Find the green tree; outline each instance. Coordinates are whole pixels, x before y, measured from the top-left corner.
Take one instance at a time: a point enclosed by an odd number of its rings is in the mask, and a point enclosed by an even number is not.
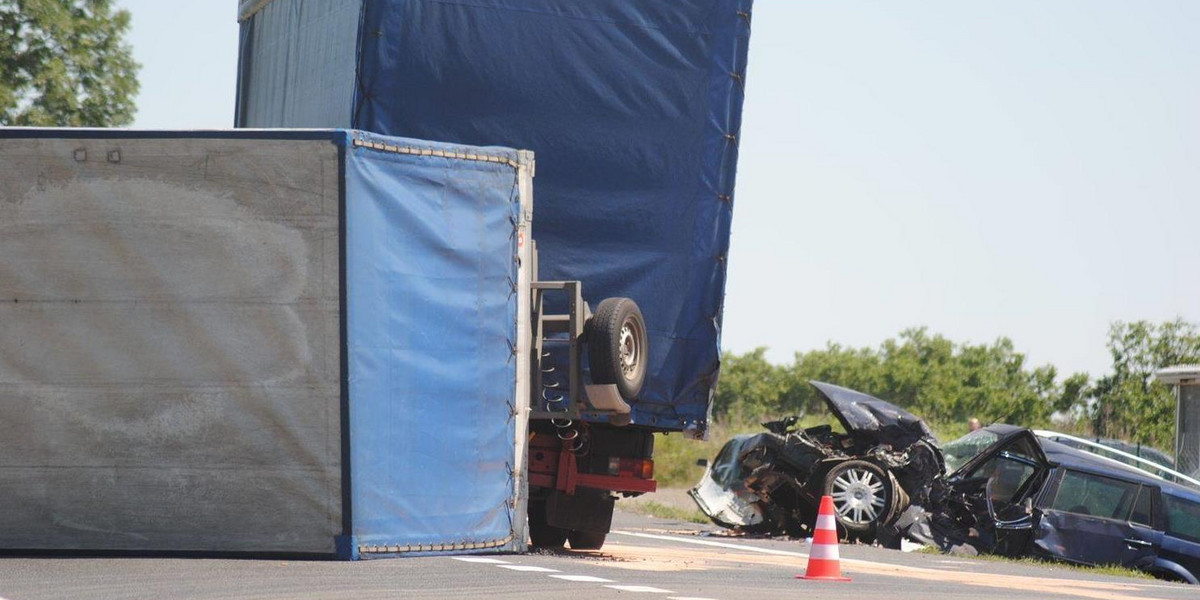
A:
[[[1162,448],[1170,448],[1174,440],[1175,401],[1168,387],[1154,380],[1154,372],[1161,368],[1178,364],[1200,362],[1200,326],[1177,319],[1156,325],[1147,321],[1115,323],[1110,327],[1108,345],[1113,361],[1112,372],[1096,382],[1091,409],[1094,431],[1100,436],[1121,438]]]
[[[794,362],[787,370],[787,394],[782,412],[801,413],[807,411],[825,411],[823,402],[808,382],[813,380],[826,382],[870,393],[883,389],[881,378],[881,359],[878,353],[869,348],[851,348],[830,342],[825,349],[796,354]]]
[[[1059,383],[1057,370],[1051,366],[1030,367],[1009,338],[1001,338],[990,344],[959,344],[923,328],[912,328],[885,342],[878,348],[850,348],[831,343],[823,349],[797,354],[793,363],[785,367],[769,364],[762,348],[743,355],[725,354],[715,411],[717,418],[729,416],[746,420],[825,409],[808,381],[817,380],[852,388],[892,402],[952,431],[972,416],[987,422],[1003,422],[1032,426],[1046,426],[1055,410],[1070,410],[1084,404],[1090,378],[1084,374],[1076,374]]]
[[[787,402],[783,399],[788,391],[785,368],[770,363],[765,357],[766,348],[760,347],[753,351],[740,355],[727,352],[723,355],[721,373],[713,404],[713,413],[716,418],[756,419],[762,416],[776,413]]]
[[[139,88],[136,76],[140,66],[132,59],[131,48],[124,40],[130,25],[129,12],[113,9],[113,0],[0,0],[0,125],[39,126],[117,126],[131,124],[135,108],[133,100]]]
[[[1118,438],[1169,449],[1174,439],[1174,400],[1170,390],[1152,377],[1157,369],[1177,364],[1200,363],[1200,325],[1178,320],[1157,324],[1144,321],[1112,324],[1107,345],[1113,357],[1112,371],[1094,382],[1082,372],[1061,380],[1054,366],[1032,366],[1007,337],[985,344],[957,343],[923,328],[909,329],[873,348],[850,348],[831,343],[823,349],[796,354],[793,364],[784,367],[767,362],[763,347],[744,355],[725,354],[715,410],[717,418],[730,417],[744,421],[824,409],[808,381],[819,380],[855,389],[888,400],[951,432],[970,417],[1031,427],[1046,427],[1056,412],[1079,421],[1067,428],[1084,427],[1093,435]]]

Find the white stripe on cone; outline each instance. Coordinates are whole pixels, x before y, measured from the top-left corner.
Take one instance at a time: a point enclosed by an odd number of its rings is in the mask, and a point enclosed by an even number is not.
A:
[[[836,531],[836,518],[832,515],[818,515],[816,523],[816,528],[819,529]]]
[[[814,544],[810,550],[810,558],[826,560],[839,560],[839,553],[837,545]]]

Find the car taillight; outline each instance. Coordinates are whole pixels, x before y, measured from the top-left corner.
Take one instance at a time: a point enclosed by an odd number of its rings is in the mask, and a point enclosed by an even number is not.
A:
[[[611,457],[608,463],[608,472],[610,476],[631,477],[643,479],[652,479],[654,470],[653,461],[648,459],[634,459]]]

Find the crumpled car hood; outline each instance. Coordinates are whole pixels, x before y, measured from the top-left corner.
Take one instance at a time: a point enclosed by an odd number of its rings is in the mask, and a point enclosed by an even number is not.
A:
[[[888,444],[897,448],[904,448],[923,438],[938,443],[930,428],[918,417],[886,401],[846,388],[822,382],[812,381],[809,383],[814,386],[849,434],[862,442],[870,444]]]

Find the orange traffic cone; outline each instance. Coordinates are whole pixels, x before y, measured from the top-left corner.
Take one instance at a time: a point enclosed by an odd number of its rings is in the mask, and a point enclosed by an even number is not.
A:
[[[841,573],[834,505],[831,496],[825,495],[821,499],[816,525],[809,554],[809,559],[806,572],[803,576],[797,574],[796,578],[831,581],[851,581],[851,578],[843,577]]]

